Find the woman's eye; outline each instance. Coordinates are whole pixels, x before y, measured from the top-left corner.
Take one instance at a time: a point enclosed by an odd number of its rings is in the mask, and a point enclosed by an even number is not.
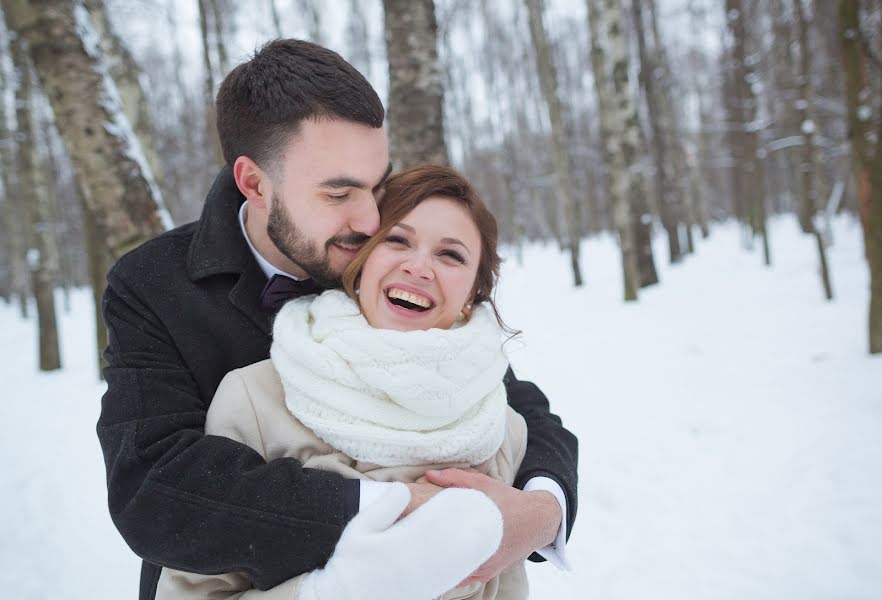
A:
[[[452,259],[462,264],[465,264],[465,260],[463,256],[457,252],[452,250],[445,250],[440,253],[441,255]]]
[[[403,245],[407,245],[407,240],[400,236],[394,235],[390,235],[385,238],[385,240],[387,243]]]

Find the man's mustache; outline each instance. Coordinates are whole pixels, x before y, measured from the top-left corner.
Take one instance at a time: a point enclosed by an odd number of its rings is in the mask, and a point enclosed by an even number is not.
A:
[[[326,242],[326,247],[336,244],[340,244],[348,246],[361,246],[370,238],[366,234],[354,232],[350,234],[334,236]]]

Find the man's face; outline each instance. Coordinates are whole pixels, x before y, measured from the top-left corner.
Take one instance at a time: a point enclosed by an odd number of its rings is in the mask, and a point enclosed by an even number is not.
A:
[[[377,195],[390,170],[386,130],[340,120],[305,120],[299,134],[289,142],[277,180],[273,185],[267,228],[267,234],[277,249],[301,271],[292,274],[309,276],[325,286],[338,287],[342,273],[364,241],[378,229]]]

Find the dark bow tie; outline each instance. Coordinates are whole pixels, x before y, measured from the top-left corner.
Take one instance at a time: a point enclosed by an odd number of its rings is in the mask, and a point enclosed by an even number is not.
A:
[[[263,289],[260,295],[260,304],[264,311],[277,311],[285,302],[302,296],[321,293],[325,289],[311,278],[298,281],[284,275],[274,274]]]

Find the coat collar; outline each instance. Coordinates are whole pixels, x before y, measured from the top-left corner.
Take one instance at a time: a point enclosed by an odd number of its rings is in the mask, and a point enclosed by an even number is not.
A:
[[[259,297],[267,279],[254,258],[241,231],[238,219],[238,211],[245,199],[237,187],[230,168],[225,166],[216,178],[206,199],[204,208],[189,248],[187,269],[189,277],[194,282],[222,274],[239,274],[238,280],[229,293],[229,301],[266,333],[271,334],[270,314],[261,309]]]

